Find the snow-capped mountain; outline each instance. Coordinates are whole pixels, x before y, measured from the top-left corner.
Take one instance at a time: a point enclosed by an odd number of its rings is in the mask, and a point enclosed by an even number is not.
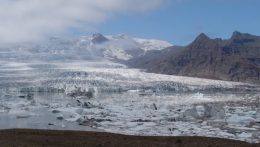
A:
[[[121,61],[128,60],[134,57],[139,57],[137,56],[143,55],[149,50],[160,50],[173,45],[163,41],[151,39],[151,40],[147,39],[133,38],[125,35],[109,36],[105,36],[101,34],[95,34],[91,36],[84,36],[76,38],[69,39],[54,37],[40,43],[29,44],[25,44],[21,45],[16,48],[11,48],[17,52],[18,48],[23,52],[15,54],[10,55],[17,59],[32,59],[37,58],[35,59],[52,60],[76,59],[85,60],[106,60]],[[6,56],[7,59],[11,56]]]

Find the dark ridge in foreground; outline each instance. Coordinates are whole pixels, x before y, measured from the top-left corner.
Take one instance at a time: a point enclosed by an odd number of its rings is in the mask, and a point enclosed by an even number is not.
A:
[[[204,78],[224,80],[260,84],[260,36],[257,36],[245,33],[242,33],[235,31],[230,39],[224,40],[218,38],[216,39],[212,39],[202,33],[189,45],[181,48],[176,46],[170,47],[161,51],[153,52],[149,52],[143,56],[132,59],[127,63],[130,67],[146,69],[149,72],[160,73],[165,74],[187,76]]]
[[[4,130],[0,131],[0,146],[3,147],[260,147],[260,144],[250,144],[245,142],[230,140],[214,138],[196,137],[152,137],[130,136],[109,133],[93,132],[89,132],[67,131],[61,131],[39,130],[21,130]]]

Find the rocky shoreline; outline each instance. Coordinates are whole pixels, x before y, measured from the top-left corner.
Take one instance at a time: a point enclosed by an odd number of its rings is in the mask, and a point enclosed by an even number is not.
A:
[[[37,147],[70,147],[74,146],[81,147],[114,147],[118,146],[123,147],[134,147],[138,146],[143,147],[190,147],[251,147],[259,147],[260,144],[250,144],[245,142],[223,139],[216,138],[196,137],[155,137],[135,136],[131,136],[115,134],[99,132],[92,132],[70,131],[66,131],[44,130],[32,130],[14,129],[12,130],[4,130],[0,131],[0,142],[1,146],[6,147],[26,147],[30,146]]]

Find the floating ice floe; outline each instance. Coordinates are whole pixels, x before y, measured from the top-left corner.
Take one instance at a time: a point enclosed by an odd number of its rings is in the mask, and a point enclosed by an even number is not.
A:
[[[123,65],[110,62],[87,62],[83,61],[46,63],[38,61],[39,63],[8,64],[4,67],[6,75],[0,76],[0,86],[1,92],[0,99],[0,124],[6,125],[5,120],[22,124],[28,120],[30,124],[36,128],[41,128],[39,125],[52,129],[89,129],[93,128],[97,131],[99,130],[116,133],[139,135],[180,136],[200,136],[217,137],[241,140],[246,140],[250,142],[260,142],[259,134],[260,128],[260,110],[257,106],[256,102],[259,98],[259,94],[254,92],[259,90],[259,86],[250,84],[195,78],[147,73],[137,69],[129,69]],[[14,71],[14,69],[19,66],[21,70]],[[39,118],[43,115],[47,120]]]

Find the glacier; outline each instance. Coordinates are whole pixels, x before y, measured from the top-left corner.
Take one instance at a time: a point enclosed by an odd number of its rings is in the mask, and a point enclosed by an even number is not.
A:
[[[0,54],[0,129],[17,128],[25,128],[71,130],[102,131],[124,134],[154,136],[202,136],[226,138],[254,142],[260,142],[260,86],[251,84],[179,76],[148,73],[139,69],[132,69],[118,62],[143,54],[148,50],[161,49],[171,45],[165,42],[128,37],[124,35],[117,36],[104,36],[92,43],[93,37],[86,36],[70,40],[55,38],[41,44],[27,44],[14,47],[1,49]]]

